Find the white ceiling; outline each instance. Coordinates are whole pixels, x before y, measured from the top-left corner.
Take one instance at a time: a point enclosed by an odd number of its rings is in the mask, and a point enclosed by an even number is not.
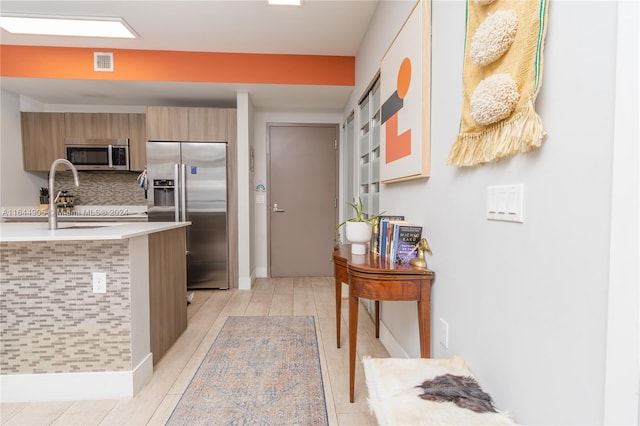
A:
[[[76,1],[58,0],[35,1],[27,0],[16,1],[2,0],[1,12],[67,15],[122,17],[141,37],[134,40],[12,35],[2,30],[1,44],[185,51],[329,55],[355,56],[379,0],[303,0],[303,7],[279,6],[268,6],[265,0],[203,0],[197,1],[137,0],[133,1],[95,0]],[[342,109],[352,89],[343,87],[237,84],[59,80],[14,78],[2,78],[1,89],[23,95],[46,104],[133,105],[228,106],[235,105],[236,91],[248,91],[254,105],[259,108]]]

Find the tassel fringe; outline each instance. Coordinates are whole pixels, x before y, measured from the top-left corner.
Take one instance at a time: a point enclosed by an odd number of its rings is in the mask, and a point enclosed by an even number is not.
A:
[[[542,121],[534,109],[533,99],[529,99],[524,108],[516,114],[497,125],[477,133],[459,133],[450,152],[447,164],[459,166],[472,166],[494,161],[507,156],[530,151],[541,146],[546,133],[542,125]]]

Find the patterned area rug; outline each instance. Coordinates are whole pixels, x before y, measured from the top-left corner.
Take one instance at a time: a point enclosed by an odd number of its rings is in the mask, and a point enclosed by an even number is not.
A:
[[[168,421],[167,425],[327,425],[328,421],[321,372],[315,325],[313,316],[233,317],[228,318]]]

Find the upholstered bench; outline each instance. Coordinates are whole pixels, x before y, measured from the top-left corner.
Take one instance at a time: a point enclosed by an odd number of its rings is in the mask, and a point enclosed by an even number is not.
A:
[[[364,357],[363,362],[369,396],[368,402],[380,426],[393,425],[515,425],[506,413],[496,411],[478,412],[462,407],[451,401],[431,400],[423,399],[420,395],[428,392],[431,399],[438,391],[439,383],[455,375],[452,379],[474,377],[461,357],[442,359],[424,359],[376,358]],[[482,391],[475,380],[463,379],[462,382],[470,382],[480,394],[486,395],[492,405],[490,397]],[[462,405],[469,404],[458,397],[458,403]],[[473,402],[475,393],[465,401]],[[439,394],[436,399],[441,399]]]

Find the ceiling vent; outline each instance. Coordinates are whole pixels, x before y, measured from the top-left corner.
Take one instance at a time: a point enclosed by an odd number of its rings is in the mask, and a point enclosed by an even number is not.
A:
[[[109,52],[94,52],[94,71],[114,72],[113,53]]]

